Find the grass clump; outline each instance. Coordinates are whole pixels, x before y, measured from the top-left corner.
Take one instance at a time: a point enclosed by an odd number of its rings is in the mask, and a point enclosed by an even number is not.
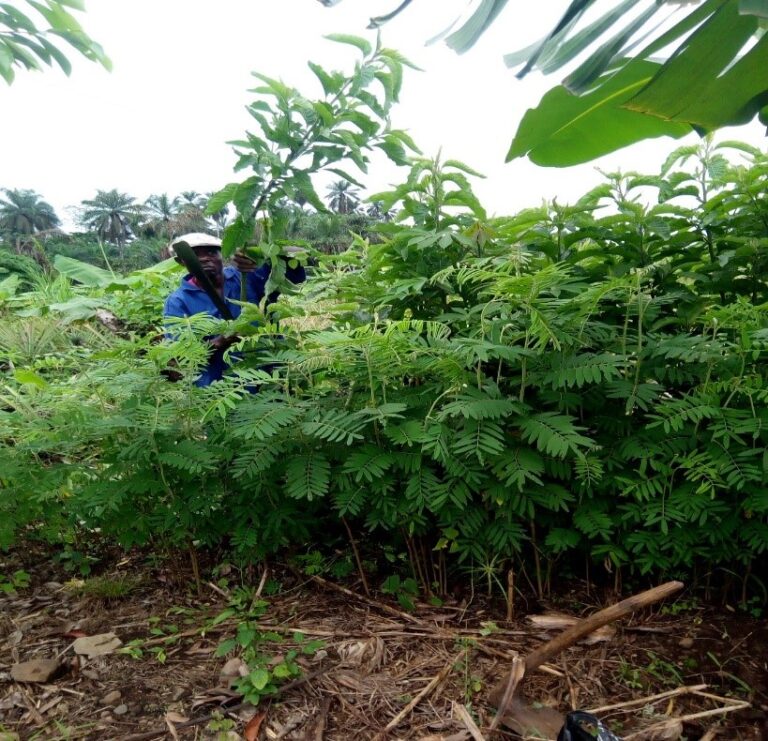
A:
[[[98,576],[83,580],[73,580],[67,585],[70,590],[80,596],[98,600],[113,601],[124,599],[137,590],[141,585],[142,581],[140,577],[125,575],[116,575],[114,576]]]

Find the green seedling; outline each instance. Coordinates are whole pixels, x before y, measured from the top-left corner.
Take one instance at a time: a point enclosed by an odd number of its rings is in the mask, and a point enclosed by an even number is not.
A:
[[[26,571],[18,570],[10,575],[0,575],[0,591],[9,595],[16,595],[19,589],[23,589],[28,587],[30,583],[30,576]]]

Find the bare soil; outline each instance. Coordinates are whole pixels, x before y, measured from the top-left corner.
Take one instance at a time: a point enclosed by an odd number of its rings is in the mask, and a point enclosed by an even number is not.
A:
[[[0,576],[22,568],[30,574],[30,585],[0,596],[0,739],[247,739],[416,739],[445,740],[518,738],[505,726],[489,731],[496,711],[484,699],[518,655],[523,656],[541,643],[544,635],[526,619],[526,604],[521,600],[513,621],[507,621],[504,601],[476,596],[457,599],[437,607],[419,604],[414,613],[404,613],[396,602],[379,594],[366,599],[359,584],[347,584],[353,595],[276,566],[263,581],[263,572],[230,573],[228,584],[203,581],[200,597],[186,575],[165,567],[152,567],[138,557],[117,562],[106,574],[113,580],[128,576],[140,582],[132,592],[112,599],[87,593],[46,554],[28,550],[0,558]],[[607,641],[573,647],[524,681],[524,693],[531,704],[548,706],[562,713],[575,708],[588,710],[641,699],[638,704],[597,713],[619,736],[630,736],[669,717],[699,716],[683,722],[684,739],[768,739],[768,626],[765,619],[702,605],[686,593],[675,602],[626,620]],[[212,620],[226,608],[233,589],[243,581],[256,588],[261,582],[268,605],[258,627],[284,637],[267,646],[276,662],[302,643],[294,631],[325,643],[313,653],[298,656],[302,677],[257,707],[244,703],[220,675],[227,659],[214,655],[219,642],[235,635],[235,617],[210,628]],[[579,588],[534,608],[582,617],[616,599]],[[73,643],[78,636],[114,632],[136,656],[118,652],[90,659],[74,654]],[[54,658],[63,662],[59,675],[44,683],[13,682],[10,668],[22,661]],[[683,692],[651,701],[651,696],[702,683],[711,697]],[[733,701],[747,701],[750,706],[737,712],[721,712]],[[478,727],[471,729],[462,706]]]

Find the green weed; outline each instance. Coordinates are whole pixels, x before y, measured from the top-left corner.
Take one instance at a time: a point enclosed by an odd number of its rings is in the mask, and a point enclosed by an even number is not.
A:
[[[10,595],[16,595],[19,590],[29,588],[30,580],[30,576],[25,570],[18,570],[9,575],[0,575],[0,592]]]

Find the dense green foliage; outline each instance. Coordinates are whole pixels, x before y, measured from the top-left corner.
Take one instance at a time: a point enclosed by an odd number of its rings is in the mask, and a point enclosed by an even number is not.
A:
[[[6,290],[9,290],[11,285],[17,286],[22,285],[29,286],[34,280],[40,276],[41,272],[37,263],[29,256],[18,254],[9,250],[0,249],[0,280],[13,278],[13,281],[8,283]]]
[[[16,316],[1,341],[9,361],[2,396],[2,545],[9,546],[22,528],[62,542],[78,531],[94,531],[124,545],[226,544],[247,561],[290,545],[327,541],[343,517],[354,532],[370,532],[380,546],[407,550],[423,587],[440,590],[447,563],[498,569],[510,563],[541,564],[541,579],[555,564],[612,563],[634,572],[661,574],[729,567],[747,575],[765,562],[768,534],[766,401],[768,158],[754,149],[707,145],[675,151],[657,176],[608,174],[606,182],[570,207],[553,203],[490,222],[470,190],[470,169],[458,162],[415,160],[403,186],[375,197],[383,209],[399,208],[399,220],[380,225],[378,244],[359,239],[346,253],[322,258],[302,297],[278,304],[281,326],[252,306],[228,330],[207,317],[180,324],[178,341],[157,343],[155,333],[114,335],[63,315],[63,325]],[[91,289],[89,294],[136,327],[159,321],[160,302],[173,277],[163,268]],[[207,353],[199,337],[233,329],[242,334],[243,359],[229,379],[202,390],[192,383]],[[311,306],[324,306],[320,329],[307,329]],[[172,359],[183,379],[170,384],[163,373]],[[23,293],[13,306],[25,313]]]
[[[248,177],[206,200],[212,217],[232,202],[238,211],[224,236],[225,253],[241,249],[272,264],[271,286],[285,292],[276,306],[248,305],[232,323],[201,316],[173,322],[173,340],[163,339],[161,305],[180,275],[171,259],[122,277],[106,259],[103,239],[127,255],[133,199],[115,191],[90,203],[104,268],[58,253],[52,261],[58,277],[8,275],[0,284],[2,387],[0,394],[0,547],[10,547],[22,533],[63,544],[98,538],[127,547],[147,544],[156,550],[224,546],[245,562],[288,548],[327,547],[365,532],[371,556],[405,554],[422,591],[445,592],[452,568],[479,570],[489,579],[509,566],[535,574],[539,592],[555,568],[571,572],[591,563],[640,575],[739,569],[745,590],[756,586],[768,546],[768,492],[766,344],[768,340],[768,156],[738,142],[679,148],[654,175],[606,173],[604,183],[570,206],[553,203],[491,220],[472,191],[473,170],[459,161],[423,159],[405,132],[391,130],[386,115],[400,88],[403,58],[356,37],[335,37],[363,54],[351,75],[312,66],[325,95],[318,101],[264,75],[251,111],[262,130],[235,144]],[[309,176],[324,168],[343,178],[328,192],[339,212],[347,211],[356,181],[339,167],[347,159],[363,171],[375,146],[410,170],[399,187],[371,196],[371,213],[326,213]],[[194,383],[209,354],[205,337],[236,333],[232,373],[205,389]],[[311,250],[310,281],[299,290],[282,280],[282,249],[299,243]],[[352,232],[349,249],[328,249],[316,229],[324,218]],[[152,200],[158,232],[172,233],[173,200]],[[185,199],[199,211],[195,193]]]

